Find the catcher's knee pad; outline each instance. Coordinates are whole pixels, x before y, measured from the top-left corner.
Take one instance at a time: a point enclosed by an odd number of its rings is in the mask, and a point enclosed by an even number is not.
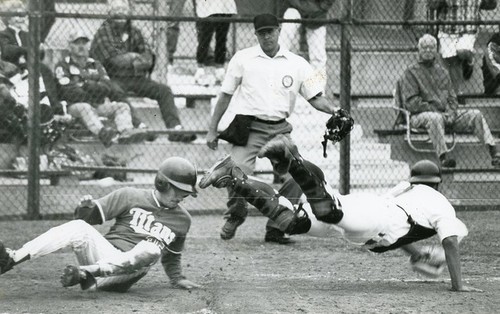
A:
[[[234,179],[234,184],[233,188],[235,192],[244,197],[246,201],[254,206],[263,214],[268,217],[274,216],[276,210],[279,203],[277,195],[273,188],[266,184],[262,182],[256,180],[250,179]]]

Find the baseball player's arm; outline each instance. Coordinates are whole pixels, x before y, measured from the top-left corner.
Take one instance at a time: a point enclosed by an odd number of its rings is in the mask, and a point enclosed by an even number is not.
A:
[[[178,288],[187,289],[198,288],[201,286],[185,278],[182,274],[181,263],[181,254],[174,253],[167,250],[163,255],[162,253],[161,262],[163,267],[167,275],[168,276],[173,287]]]
[[[338,106],[336,106],[326,99],[323,95],[319,94],[308,100],[308,101],[313,107],[319,111],[324,112],[329,114],[333,114],[338,108]]]
[[[206,142],[208,147],[213,150],[217,149],[217,128],[220,121],[227,109],[233,95],[221,92],[215,107],[214,112],[211,118],[206,138]]]
[[[104,221],[103,213],[94,201],[92,195],[86,195],[81,198],[79,205],[76,208],[74,212],[74,219],[81,219],[85,221],[91,225],[102,224]]]
[[[462,282],[462,276],[461,269],[459,252],[459,248],[457,236],[449,236],[442,240],[442,244],[445,252],[446,260],[448,268],[450,275],[452,287],[451,288],[452,291],[463,292],[482,292],[482,290],[467,286],[464,286]]]

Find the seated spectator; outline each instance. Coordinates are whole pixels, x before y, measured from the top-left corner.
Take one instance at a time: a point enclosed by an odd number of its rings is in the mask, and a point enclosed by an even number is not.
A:
[[[456,161],[446,157],[445,127],[451,127],[456,131],[472,131],[487,147],[492,159],[492,165],[496,167],[500,166],[500,158],[497,154],[495,142],[488,125],[481,112],[476,109],[470,110],[458,109],[457,97],[452,84],[449,73],[437,59],[437,41],[433,36],[426,34],[419,39],[418,46],[418,62],[407,69],[404,73],[401,83],[401,91],[403,106],[411,112],[410,126],[417,128],[426,128],[441,163],[442,167],[456,167]]]
[[[6,137],[1,140],[21,145],[26,143],[28,135],[28,106],[29,96],[28,73],[26,70],[19,74],[19,68],[13,64],[6,61],[0,60],[0,113],[0,124],[7,132]],[[68,115],[56,114],[50,103],[45,91],[43,80],[40,78],[40,109],[41,115],[40,119],[41,127],[41,146],[50,150],[59,138],[60,139],[68,123],[72,118]]]
[[[132,25],[132,21],[126,17],[122,19],[108,19],[100,26],[91,43],[90,56],[102,63],[112,80],[116,82],[126,91],[130,91],[139,96],[153,99],[157,101],[166,127],[170,129],[181,130],[182,126],[171,89],[167,85],[151,80],[150,74],[154,67],[155,56],[148,47],[140,30]],[[125,16],[130,14],[130,8],[127,1],[111,1],[109,14]],[[169,134],[169,141],[175,141],[190,142],[196,139],[196,134]]]
[[[494,95],[500,93],[500,33],[495,33],[490,39],[487,44],[484,54],[482,68],[483,76],[483,80],[484,90],[485,94]]]
[[[2,59],[15,65],[19,68],[19,72],[24,72],[27,68],[28,27],[28,16],[7,16],[2,18],[6,28],[0,32],[0,46],[2,53]],[[43,80],[43,84],[51,105],[56,112],[61,112],[62,108],[59,102],[56,83],[52,72],[46,64],[40,63],[40,74]],[[2,9],[12,12],[26,12],[25,4],[21,1],[15,0],[10,0],[2,3]],[[44,54],[42,49],[41,58],[43,59]]]
[[[110,146],[116,138],[121,143],[139,142],[146,139],[146,133],[140,129],[134,129],[129,104],[120,101],[121,91],[115,89],[101,63],[89,57],[89,45],[90,39],[82,32],[77,32],[70,33],[68,46],[69,54],[63,60],[59,61],[55,68],[55,74],[59,85],[60,97],[68,103],[67,111],[72,116],[80,119],[91,132],[96,135],[106,147]],[[114,119],[116,129],[103,125],[99,116]]]
[[[198,67],[195,76],[195,82],[200,85],[212,85],[212,83],[222,82],[225,72],[224,66],[226,61],[227,53],[227,37],[229,29],[231,23],[223,21],[218,22],[210,21],[209,18],[217,18],[230,17],[238,12],[234,0],[221,0],[207,1],[203,0],[196,2],[196,15],[202,19],[198,20],[196,24],[198,44],[196,54],[196,59]],[[211,75],[208,73],[207,68],[212,65],[210,63],[211,59],[209,53],[210,43],[215,33],[215,43],[214,60],[216,69],[214,79],[211,79]]]

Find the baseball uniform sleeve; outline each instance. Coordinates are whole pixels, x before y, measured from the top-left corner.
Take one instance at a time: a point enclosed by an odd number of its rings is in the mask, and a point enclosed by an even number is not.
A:
[[[453,207],[443,195],[434,195],[432,202],[432,208],[430,214],[428,214],[428,220],[431,225],[436,231],[440,240],[441,241],[446,238],[450,236],[456,236],[460,238],[467,236],[468,232],[467,228],[464,223],[457,218],[455,211]]]
[[[436,229],[438,236],[441,241],[446,238],[452,236],[456,236],[460,239],[468,235],[468,229],[462,221],[455,217],[445,217],[436,222]]]
[[[186,277],[182,275],[181,258],[181,254],[175,254],[169,251],[164,251],[166,252],[162,253],[161,262],[165,272],[169,278],[171,283],[174,284],[180,280]]]
[[[302,85],[301,84],[299,92],[307,101],[314,97],[323,92],[325,78],[321,76],[321,71],[314,71],[310,64],[304,60],[302,65],[304,78]]]
[[[122,213],[129,210],[128,201],[128,196],[134,194],[129,191],[130,188],[123,188],[112,192],[104,197],[95,200],[96,205],[98,206],[100,210],[103,214],[106,220],[110,220],[118,216]]]
[[[237,88],[238,88],[242,81],[244,67],[241,61],[241,53],[237,52],[234,56],[229,62],[225,77],[222,84],[221,88],[221,92],[231,95],[233,95]]]

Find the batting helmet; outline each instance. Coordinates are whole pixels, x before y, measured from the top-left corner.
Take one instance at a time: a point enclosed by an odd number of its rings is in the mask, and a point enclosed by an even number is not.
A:
[[[169,183],[178,189],[192,193],[192,195],[196,197],[197,191],[195,187],[197,180],[197,169],[192,163],[185,159],[180,157],[170,157],[163,161],[158,170],[155,180],[155,188],[161,192],[165,192]]]
[[[410,179],[410,183],[441,183],[441,169],[433,162],[429,160],[420,160],[414,164],[411,168]]]

